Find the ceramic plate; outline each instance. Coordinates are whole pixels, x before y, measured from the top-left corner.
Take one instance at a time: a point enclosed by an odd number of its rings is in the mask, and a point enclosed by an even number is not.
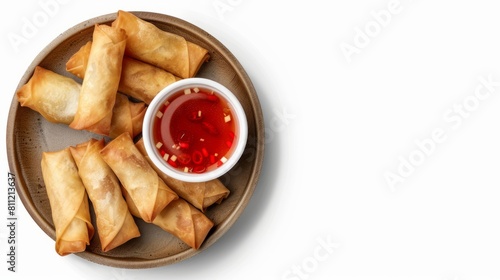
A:
[[[215,224],[199,250],[194,250],[175,237],[154,225],[145,223],[141,220],[136,220],[142,235],[108,252],[101,251],[97,233],[86,250],[76,255],[93,262],[110,266],[128,268],[145,268],[163,266],[184,260],[201,252],[214,243],[233,225],[249,202],[258,180],[262,164],[264,151],[264,122],[258,97],[248,75],[233,54],[215,38],[197,26],[175,17],[156,13],[144,12],[132,12],[139,17],[156,25],[161,29],[183,36],[189,41],[196,43],[210,51],[211,60],[203,65],[197,76],[212,79],[223,84],[235,93],[244,107],[249,126],[249,135],[246,149],[238,164],[227,174],[219,179],[231,190],[230,196],[219,205],[215,205],[207,210],[206,214]],[[17,192],[23,204],[33,219],[48,236],[55,240],[55,233],[48,199],[44,185],[40,165],[42,152],[59,150],[85,141],[95,136],[88,132],[72,130],[66,125],[49,123],[38,113],[28,108],[20,106],[14,91],[7,124],[7,148],[10,171],[16,175]],[[82,82],[65,71],[65,63],[81,46],[91,39],[95,23],[110,24],[116,17],[116,13],[96,17],[81,23],[67,30],[44,48],[31,64],[19,82],[18,89],[28,81],[37,65]]]

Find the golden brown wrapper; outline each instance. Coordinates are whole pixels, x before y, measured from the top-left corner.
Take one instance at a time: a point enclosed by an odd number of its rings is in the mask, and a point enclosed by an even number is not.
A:
[[[152,162],[146,152],[144,145],[143,138],[142,138],[137,141],[136,146],[138,149],[144,156],[155,170],[162,180],[181,197],[203,212],[209,207],[215,203],[219,204],[230,195],[230,190],[225,187],[219,179],[215,179],[205,182],[194,183],[181,181],[173,178],[160,171]]]
[[[66,71],[82,79],[84,78],[86,69],[87,67],[91,49],[92,45],[92,41],[89,41],[84,45],[75,53],[69,58],[65,65],[66,67]]]
[[[85,188],[78,174],[77,167],[68,147],[59,151],[49,152],[43,152],[42,156],[41,165],[42,174],[47,192],[56,234],[55,241],[56,241],[55,248],[57,253],[62,256],[74,253],[85,251],[87,245],[89,245],[94,233],[94,228],[91,221],[88,198]]]
[[[124,55],[122,63],[122,70],[119,84],[118,91],[135,99],[149,104],[156,95],[165,87],[176,81],[180,80],[180,78],[162,69],[149,64]],[[66,63],[66,70],[80,78],[84,78],[85,72],[92,43],[89,41],[76,52]]]
[[[167,71],[180,78],[187,78],[195,76],[202,64],[208,60],[210,56],[206,49],[194,43],[187,41],[184,37],[168,32],[162,30],[151,23],[141,19],[130,12],[119,10],[115,21],[113,21],[112,26],[126,30],[127,34],[126,55],[159,67]]]
[[[27,107],[40,113],[46,119],[51,122],[58,123],[68,124],[72,122],[78,106],[78,100],[81,88],[80,84],[71,78],[58,74],[52,71],[39,66],[36,66],[34,71],[28,82],[19,89],[16,94],[21,106]]]
[[[69,148],[78,168],[78,173],[84,185],[95,212],[97,230],[99,237],[102,251],[107,252],[123,244],[132,239],[140,236],[139,230],[130,212],[122,194],[121,186],[118,179],[109,166],[105,163],[100,154],[100,150],[104,147],[104,139],[98,140],[93,138],[85,142]]]
[[[121,70],[127,35],[124,30],[105,25],[96,24],[94,27],[92,48],[91,48],[79,98],[78,107],[74,120],[70,123],[70,127],[74,129],[87,129],[92,128],[100,134],[109,134],[111,123],[112,115],[121,74]]]
[[[214,224],[209,218],[182,198],[179,198],[168,204],[157,216],[152,223],[175,236],[194,249],[199,249]],[[124,190],[123,192],[132,215],[140,217],[138,210],[129,194]]]
[[[77,109],[81,86],[80,84],[72,79],[39,66],[36,66],[33,75],[26,84],[21,87],[17,93],[17,97],[21,106],[27,107],[40,113],[46,119],[51,122],[69,125],[74,118]],[[136,103],[129,100],[125,95],[118,93],[114,107],[109,131],[106,134],[99,130],[93,130],[92,126],[86,130],[106,136],[114,137],[124,132],[132,133],[132,137],[137,136],[142,130],[142,124],[147,107],[145,103],[141,102]]]
[[[129,134],[123,133],[107,144],[100,152],[102,157],[114,172],[120,181],[123,187],[130,195],[138,209],[141,218],[145,221],[151,223],[158,214],[173,200],[178,199],[178,195],[165,184],[148,162],[135,146],[133,141]]]
[[[134,137],[142,132],[142,126],[147,107],[146,107],[145,103],[141,102],[138,103],[132,102],[123,94],[117,94],[113,111],[112,120],[109,135],[112,138],[114,138],[125,132],[129,134],[132,137]]]
[[[145,102],[146,104],[150,104],[154,97],[165,87],[181,79],[178,77],[162,69],[140,61],[129,57],[124,57],[123,63],[124,67],[122,70],[122,81],[120,84],[119,91],[141,101]]]

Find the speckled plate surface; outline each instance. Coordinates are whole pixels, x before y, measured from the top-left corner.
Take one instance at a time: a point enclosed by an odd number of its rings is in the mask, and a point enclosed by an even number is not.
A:
[[[171,16],[148,12],[132,12],[139,17],[154,24],[164,30],[183,36],[188,40],[198,44],[209,50],[211,57],[210,61],[203,65],[197,76],[215,80],[223,84],[235,93],[241,102],[247,115],[249,130],[247,146],[243,155],[238,164],[227,174],[220,179],[231,191],[230,196],[219,205],[215,205],[207,210],[206,214],[215,224],[199,250],[194,250],[175,237],[156,226],[136,220],[141,232],[141,237],[131,240],[125,244],[108,252],[102,252],[97,234],[92,240],[86,251],[76,255],[93,262],[114,267],[133,268],[147,268],[167,265],[184,260],[197,254],[216,242],[236,221],[248,203],[257,184],[264,156],[264,121],[257,94],[247,74],[233,54],[215,38],[200,28],[183,20]],[[7,124],[7,151],[10,171],[16,175],[17,191],[23,204],[34,220],[46,234],[55,240],[55,233],[48,199],[45,189],[40,166],[42,151],[55,151],[87,140],[95,135],[88,132],[72,130],[66,125],[49,123],[38,113],[28,108],[20,107],[14,91]],[[19,82],[18,89],[28,81],[37,65],[78,80],[65,70],[65,63],[80,47],[92,38],[94,24],[110,24],[116,17],[116,12],[88,20],[69,29],[44,48],[28,68]]]

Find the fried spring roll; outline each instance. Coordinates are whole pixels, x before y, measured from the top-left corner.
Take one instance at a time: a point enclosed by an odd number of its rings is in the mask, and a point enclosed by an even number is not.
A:
[[[200,46],[191,42],[187,41],[184,37],[168,32],[162,30],[153,24],[142,19],[129,12],[119,10],[115,21],[113,21],[112,26],[126,30],[127,34],[126,55],[159,67],[167,71],[180,78],[187,78],[195,76],[202,64],[209,59],[209,54],[207,50]]]
[[[88,198],[85,188],[78,174],[77,167],[68,147],[62,150],[53,152],[43,152],[42,156],[41,165],[42,174],[47,192],[56,234],[56,239],[55,250],[61,256],[84,251],[89,244],[94,232],[94,228],[91,221]]]
[[[168,204],[157,216],[152,223],[175,236],[194,249],[199,249],[214,224],[209,218],[182,198],[180,198]],[[123,191],[127,203],[131,212],[134,216],[140,217],[139,212],[133,201],[127,191]]]
[[[114,172],[124,188],[129,194],[137,207],[140,217],[145,221],[151,223],[158,214],[173,200],[178,199],[178,195],[165,184],[150,165],[144,157],[134,145],[132,138],[125,132],[107,144],[100,152],[101,156]]]
[[[139,134],[142,130],[142,125],[143,121],[147,108],[144,102],[137,103],[131,102],[125,95],[121,94],[117,94],[113,111],[112,120],[109,135],[111,138],[115,138],[125,132],[129,134],[132,138]]]
[[[40,113],[46,119],[51,122],[68,124],[72,122],[78,106],[78,102],[81,86],[78,82],[68,77],[56,73],[39,66],[36,66],[33,74],[26,84],[21,87],[16,94],[21,106],[30,108]]]
[[[18,90],[17,97],[21,106],[26,107],[38,112],[47,120],[54,123],[60,123],[68,125],[73,121],[77,109],[81,86],[80,84],[72,79],[39,66],[36,66],[33,74],[29,81]],[[117,94],[116,100],[111,121],[110,131],[107,133],[89,128],[87,130],[101,135],[114,137],[124,132],[130,133],[133,138],[142,131],[142,123],[146,109],[146,105],[142,102],[136,103],[132,102],[122,94]]]
[[[159,91],[170,84],[181,79],[162,69],[127,56],[123,56],[121,76],[118,91],[144,103],[149,104]],[[67,61],[66,66],[67,71],[83,79],[84,77],[92,42],[88,42]]]
[[[145,149],[143,140],[142,138],[137,141],[136,146],[138,149],[144,156],[155,170],[162,180],[181,197],[203,212],[209,207],[215,203],[220,204],[223,200],[229,196],[230,192],[222,183],[219,179],[215,179],[205,182],[194,183],[181,181],[168,176],[157,168],[150,160]]]
[[[75,146],[69,147],[78,168],[78,173],[81,178],[94,209],[96,219],[96,223],[102,251],[107,252],[123,244],[132,239],[140,236],[140,232],[133,218],[123,197],[120,184],[116,176],[110,168],[100,156],[100,151],[104,146],[104,140],[89,139],[90,140]]]
[[[104,25],[96,24],[94,28],[92,48],[91,48],[79,98],[78,107],[74,118],[69,127],[75,129],[87,129],[91,127],[103,134],[109,134],[111,123],[112,115],[121,74],[121,70],[127,35],[124,30]]]

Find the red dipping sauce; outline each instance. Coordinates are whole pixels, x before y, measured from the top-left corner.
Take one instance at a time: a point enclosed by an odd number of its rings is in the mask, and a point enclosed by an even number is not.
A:
[[[216,168],[226,162],[231,153],[236,137],[235,133],[236,129],[231,109],[227,101],[220,94],[201,88],[194,88],[181,91],[171,96],[158,111],[153,126],[153,138],[157,148],[165,161],[178,170],[185,172],[202,173]]]

